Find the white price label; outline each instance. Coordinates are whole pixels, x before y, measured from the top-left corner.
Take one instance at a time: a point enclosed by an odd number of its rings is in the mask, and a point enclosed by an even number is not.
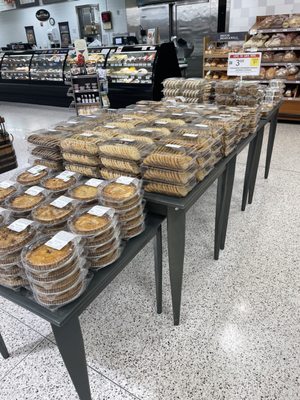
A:
[[[65,182],[69,181],[71,177],[75,175],[75,172],[67,171],[63,171],[63,172],[56,176],[56,178],[57,178],[64,181]]]
[[[123,49],[123,46],[121,46],[117,48],[116,53],[121,53]]]
[[[117,127],[113,125],[110,125],[106,124],[108,125],[104,125],[105,128],[114,129]]]
[[[108,53],[110,49],[102,49],[101,52],[101,54],[105,54],[104,55],[108,54]]]
[[[86,213],[96,216],[102,216],[111,210],[111,208],[106,207],[97,205],[93,207]]]
[[[122,119],[125,120],[133,120],[133,118],[131,117],[126,117],[124,115]]]
[[[143,46],[142,49],[142,51],[146,51],[148,48],[148,46]]]
[[[93,136],[93,133],[84,133],[80,134],[80,136],[89,137]]]
[[[172,113],[172,115],[177,116],[183,116],[183,113]]]
[[[47,169],[47,167],[42,165],[37,165],[27,170],[27,172],[28,172],[33,175],[37,175],[41,173],[42,171]]]
[[[122,138],[120,138],[121,141],[130,142],[130,143],[134,142],[134,139]]]
[[[22,218],[15,221],[8,226],[8,230],[9,229],[16,232],[21,232],[27,228],[27,227],[33,223],[33,221],[26,219]]]
[[[57,208],[63,208],[71,202],[74,200],[70,198],[65,196],[61,196],[59,197],[50,203],[52,205]]]
[[[156,121],[156,124],[163,125],[165,125],[169,123],[165,121],[161,121],[160,120]]]
[[[257,76],[260,74],[261,56],[261,51],[256,53],[229,53],[228,58],[227,76]]]
[[[183,133],[183,136],[192,138],[196,138],[200,135],[194,134],[185,133],[184,135]]]
[[[14,184],[13,182],[9,181],[4,181],[0,183],[0,188],[5,189],[6,189],[13,186]]]
[[[204,124],[195,124],[195,126],[202,128],[208,128],[208,125]]]
[[[198,113],[194,111],[186,111],[185,114],[198,115]]]
[[[73,124],[74,125],[78,123],[75,121],[67,121],[68,124]]]
[[[42,188],[38,186],[33,186],[29,188],[24,192],[27,194],[28,194],[32,196],[36,196],[44,191],[44,188]]]
[[[56,250],[60,250],[64,248],[68,243],[76,237],[77,236],[69,232],[63,231],[58,232],[58,233],[45,243],[45,245],[52,248]]]
[[[103,180],[94,178],[89,179],[86,183],[85,181],[85,185],[91,186],[93,187],[97,187],[103,182],[104,182]]]
[[[135,178],[123,176],[119,177],[116,181],[118,183],[128,185],[132,183],[133,181],[134,183]]]
[[[153,129],[149,128],[142,128],[138,131],[147,132],[149,133],[150,131],[150,133],[153,132]]]
[[[166,147],[177,149],[181,148],[182,146],[174,144],[166,144]]]

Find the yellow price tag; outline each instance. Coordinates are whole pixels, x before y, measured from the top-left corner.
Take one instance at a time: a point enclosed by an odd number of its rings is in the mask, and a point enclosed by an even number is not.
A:
[[[253,58],[251,59],[250,60],[250,65],[251,67],[255,67],[259,66],[259,58]]]

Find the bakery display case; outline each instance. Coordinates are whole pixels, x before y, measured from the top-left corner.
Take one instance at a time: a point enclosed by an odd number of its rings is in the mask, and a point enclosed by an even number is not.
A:
[[[247,36],[247,32],[231,32],[229,33],[220,33],[214,34],[204,37],[203,42],[204,55],[203,58],[203,77],[214,80],[218,79],[225,80],[235,78],[227,76],[228,53],[238,52],[242,51],[243,42],[245,41]]]
[[[173,43],[164,43],[160,45],[150,46],[145,45],[125,46],[111,48],[106,61],[106,69],[109,88],[109,96],[111,107],[116,108],[125,107],[130,104],[132,104],[139,100],[160,100],[162,97],[162,82],[165,78],[172,77],[180,77],[181,73],[179,67],[175,48]]]
[[[268,83],[273,79],[280,79],[285,84],[284,101],[279,112],[279,117],[283,119],[292,120],[300,120],[300,44],[300,15],[295,15],[283,14],[281,15],[258,16],[254,25],[249,32],[251,36],[248,39],[244,44],[244,51],[262,51],[262,57],[260,73],[259,77],[252,77],[247,79],[259,79],[260,83]]]
[[[32,58],[30,69],[30,76],[31,80],[38,81],[53,81],[64,82],[64,65],[66,60],[67,50],[63,49],[58,50],[43,50],[35,52]]]
[[[1,69],[1,79],[8,80],[17,80],[26,81],[30,79],[30,65],[33,52],[18,52],[14,53],[10,52],[6,52],[2,58]]]

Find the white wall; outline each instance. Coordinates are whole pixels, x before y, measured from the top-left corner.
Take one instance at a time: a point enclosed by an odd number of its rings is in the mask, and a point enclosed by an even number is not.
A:
[[[57,4],[34,7],[19,10],[15,10],[0,12],[0,47],[4,46],[8,43],[13,42],[27,42],[24,26],[34,26],[34,29],[38,47],[44,48],[48,48],[49,44],[47,36],[47,30],[51,27],[48,21],[42,27],[39,21],[35,18],[35,14],[38,9],[43,8],[49,11],[51,15],[56,21],[55,27],[58,27],[58,22],[68,21],[72,40],[79,38],[78,21],[75,7],[87,4],[100,4],[100,12],[105,11],[107,2],[107,10],[112,11],[113,29],[109,31],[103,31],[107,36],[103,38],[109,43],[113,33],[122,33],[127,31],[127,27],[125,7],[125,0],[109,0],[105,1],[101,0],[78,0],[76,1],[69,1]]]
[[[245,31],[249,30],[255,22],[256,16],[260,16],[278,14],[300,13],[300,0],[231,0],[230,11],[229,32]]]

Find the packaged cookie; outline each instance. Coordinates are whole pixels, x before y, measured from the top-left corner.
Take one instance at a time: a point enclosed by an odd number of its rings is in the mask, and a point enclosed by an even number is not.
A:
[[[65,169],[71,172],[79,174],[85,176],[93,178],[101,178],[100,168],[99,167],[83,165],[84,164],[73,164],[65,162]]]
[[[10,211],[4,208],[0,207],[0,226],[4,225],[8,220],[10,216]]]
[[[66,139],[61,142],[61,148],[63,152],[75,152],[81,154],[98,155],[98,144],[104,140],[94,133],[86,132],[83,133],[74,135]]]
[[[186,170],[192,167],[195,163],[197,155],[195,151],[190,148],[186,147],[176,144],[167,144],[165,145],[159,146],[150,154],[144,159],[143,164],[144,166],[157,167],[165,168],[175,170]]]
[[[146,155],[150,153],[153,148],[153,145],[144,143],[137,140],[128,139],[122,138],[117,138],[106,142],[102,143],[98,146],[100,156],[106,156],[136,161],[142,160]]]
[[[53,174],[42,180],[41,185],[48,190],[54,193],[58,193],[63,192],[71,188],[76,184],[80,177],[80,175],[70,171],[64,171],[56,175]]]
[[[106,168],[101,168],[100,173],[102,178],[106,180],[111,180],[116,179],[124,175],[124,171],[117,170],[113,170]],[[135,178],[140,178],[140,173],[137,174],[126,172],[126,176],[132,177]]]
[[[5,200],[17,192],[19,186],[17,183],[7,180],[8,181],[4,181],[0,182],[0,205]]]
[[[73,153],[67,152],[63,152],[63,159],[68,162],[73,163],[81,164],[91,166],[98,166],[99,164],[99,160],[97,156],[88,155],[84,154]]]
[[[41,146],[45,148],[50,148],[59,149],[61,141],[67,137],[68,136],[70,136],[70,133],[65,132],[56,130],[54,129],[50,129],[46,130],[40,130],[30,133],[26,138],[28,142],[37,146]]]
[[[215,93],[221,95],[228,95],[233,94],[235,89],[236,83],[235,81],[228,81],[224,82],[216,82],[215,87]]]
[[[36,146],[32,148],[31,147],[30,153],[34,156],[40,158],[48,159],[49,160],[58,161],[62,160],[62,156],[59,148],[47,148],[40,146]]]
[[[143,178],[147,180],[152,180],[156,181],[163,182],[178,184],[185,184],[191,180],[195,175],[196,167],[192,166],[191,168],[185,171],[177,171],[157,168],[151,167],[143,167],[142,174],[143,172]]]
[[[171,131],[167,128],[163,126],[159,127],[156,127],[144,126],[140,128],[139,128],[133,132],[137,136],[146,136],[154,140],[154,141],[158,140],[162,137],[170,136],[171,135]]]
[[[43,226],[52,226],[60,224],[67,221],[71,216],[75,214],[76,209],[82,204],[78,201],[66,196],[60,196],[56,198],[46,202],[42,204],[33,210],[31,215],[33,220],[39,222]]]
[[[21,172],[18,172],[15,177],[15,180],[20,184],[24,186],[26,186],[39,185],[42,179],[49,175],[50,171],[48,168],[42,165],[36,165],[34,166],[26,169]]]
[[[35,238],[37,225],[34,221],[28,219],[22,218],[17,219],[9,221],[0,227],[0,251],[1,259],[6,262],[12,261],[4,258],[9,254],[15,253],[23,248],[27,244],[29,243]]]
[[[19,191],[5,201],[5,207],[10,210],[11,210],[14,215],[19,214],[28,214],[46,200],[46,198],[49,192],[43,188],[38,186],[32,186],[24,191]]]
[[[124,172],[136,175],[140,174],[141,170],[140,171],[140,166],[137,162],[125,160],[106,157],[101,157],[100,160],[102,165],[106,168],[112,170],[123,171],[124,176]]]
[[[61,171],[64,169],[62,160],[57,161],[45,159],[35,158],[33,157],[28,160],[33,166],[36,165],[42,165],[52,170],[53,171]]]
[[[188,194],[193,188],[196,184],[196,180],[194,177],[191,181],[184,185],[177,185],[168,183],[153,181],[144,180],[144,189],[147,193],[148,192],[158,193],[173,197],[184,197],[188,195]]]
[[[143,136],[142,134],[136,135],[136,131],[134,130],[128,132],[130,132],[130,134],[124,132],[124,131],[117,134],[116,137],[118,137],[122,139],[138,141],[143,143],[152,145],[154,144],[154,140],[150,137],[148,137],[144,134]]]

